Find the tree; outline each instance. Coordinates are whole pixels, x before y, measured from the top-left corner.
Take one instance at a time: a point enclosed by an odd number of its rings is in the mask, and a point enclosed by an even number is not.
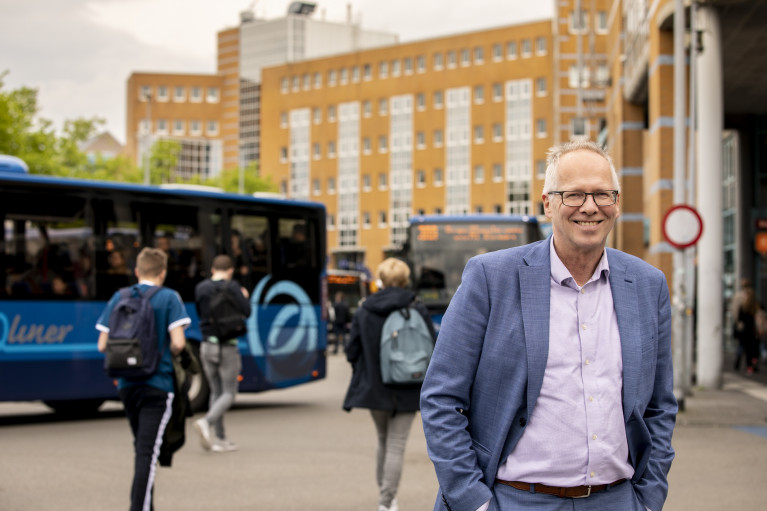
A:
[[[181,143],[175,140],[165,139],[158,139],[151,145],[149,157],[150,184],[157,184],[177,182],[187,182],[183,179],[178,179],[177,167],[182,148]]]
[[[260,177],[260,171],[257,162],[251,162],[243,171],[243,193],[247,194],[251,194],[255,192],[277,192],[277,186],[271,181],[271,177],[263,178]],[[236,168],[222,170],[218,178],[213,178],[206,181],[206,184],[210,184],[221,188],[228,192],[235,193],[239,193],[240,189],[240,167]]]

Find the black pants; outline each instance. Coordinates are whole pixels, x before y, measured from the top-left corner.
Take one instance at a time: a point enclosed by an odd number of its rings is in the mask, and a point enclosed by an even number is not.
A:
[[[124,406],[134,438],[134,476],[131,491],[131,511],[149,511],[153,509],[152,500],[153,488],[159,454],[165,428],[171,416],[173,399],[174,395],[146,385],[137,385],[120,390],[120,397]]]

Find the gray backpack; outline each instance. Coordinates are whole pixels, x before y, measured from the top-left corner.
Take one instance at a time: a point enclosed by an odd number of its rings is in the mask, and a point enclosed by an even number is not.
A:
[[[380,348],[380,363],[382,382],[389,386],[407,386],[418,385],[422,383],[434,348],[434,340],[423,317],[414,307],[409,307],[392,311],[387,317],[383,325]]]

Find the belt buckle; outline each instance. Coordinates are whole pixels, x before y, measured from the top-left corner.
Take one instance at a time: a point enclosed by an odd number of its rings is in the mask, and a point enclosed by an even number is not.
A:
[[[591,490],[592,486],[588,484],[587,489],[587,494],[579,496],[571,497],[574,498],[586,498],[590,496],[591,494]]]

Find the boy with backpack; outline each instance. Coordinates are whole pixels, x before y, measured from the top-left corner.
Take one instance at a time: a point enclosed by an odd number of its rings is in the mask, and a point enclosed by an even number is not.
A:
[[[183,351],[186,343],[184,330],[191,320],[178,293],[162,286],[167,272],[167,255],[159,249],[145,248],[138,254],[135,274],[139,282],[114,294],[99,318],[96,327],[100,332],[98,340],[98,350],[112,355],[110,333],[116,337],[127,337],[120,335],[123,331],[128,331],[133,324],[142,325],[153,323],[154,331],[133,331],[140,337],[141,351],[140,357],[147,361],[156,360],[154,367],[144,364],[133,355],[126,357],[122,377],[118,378],[118,389],[134,438],[134,474],[131,492],[131,511],[151,509],[156,466],[166,426],[171,416],[174,397],[173,357]],[[148,298],[148,305],[141,302],[142,297]],[[117,344],[130,339],[120,338]],[[148,346],[148,340],[155,344]]]
[[[210,278],[198,283],[195,289],[195,301],[204,342],[200,346],[202,364],[210,389],[210,405],[206,416],[195,421],[195,429],[199,432],[202,448],[216,452],[236,451],[237,446],[226,438],[223,420],[224,413],[232,406],[237,389],[238,378],[241,368],[241,359],[237,345],[238,337],[247,333],[246,320],[251,311],[248,291],[232,278],[235,270],[232,258],[227,255],[218,255],[213,260]]]
[[[383,288],[365,299],[353,316],[349,342],[345,348],[346,357],[353,367],[352,377],[343,405],[346,411],[356,408],[369,409],[376,428],[378,441],[376,474],[379,490],[378,511],[396,511],[398,507],[396,496],[404,461],[405,444],[419,405],[422,375],[429,358],[418,355],[415,359],[405,360],[410,355],[426,351],[430,354],[436,338],[434,328],[425,305],[415,302],[415,294],[407,288],[410,281],[410,270],[404,261],[389,257],[378,266],[377,273]],[[426,342],[430,345],[421,350],[420,335],[409,335],[421,332],[423,327],[427,332]],[[404,370],[396,360],[399,355],[406,362]]]

